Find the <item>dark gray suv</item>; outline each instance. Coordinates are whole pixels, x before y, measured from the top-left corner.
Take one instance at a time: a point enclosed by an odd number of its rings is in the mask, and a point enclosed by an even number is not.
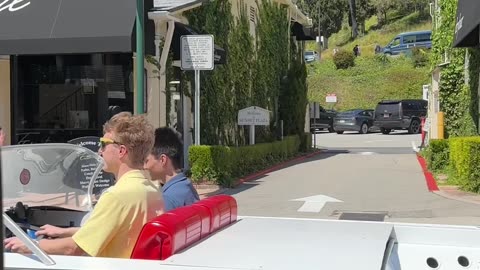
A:
[[[388,134],[393,130],[408,130],[408,133],[413,134],[421,132],[421,119],[427,116],[428,104],[427,100],[415,99],[406,99],[404,100],[387,100],[379,102],[376,107],[374,125],[380,129],[383,134]]]

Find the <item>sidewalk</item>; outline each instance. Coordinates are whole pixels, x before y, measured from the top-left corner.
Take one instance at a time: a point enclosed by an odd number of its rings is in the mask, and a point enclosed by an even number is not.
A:
[[[194,184],[194,186],[197,191],[199,195],[200,199],[202,199],[216,195],[224,193],[227,189],[228,188],[223,188],[217,185],[202,185]]]
[[[457,186],[439,186],[439,190],[438,191],[434,191],[434,193],[440,196],[450,199],[464,202],[476,204],[480,205],[480,194],[473,193],[460,190]]]

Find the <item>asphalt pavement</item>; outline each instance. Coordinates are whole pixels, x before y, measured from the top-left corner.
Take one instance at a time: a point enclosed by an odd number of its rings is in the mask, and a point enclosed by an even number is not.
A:
[[[480,225],[480,205],[445,198],[429,191],[421,168],[412,147],[420,144],[420,134],[411,135],[401,130],[388,135],[377,133],[361,135],[353,132],[340,135],[335,133],[321,132],[316,134],[315,141],[318,149],[322,149],[321,153],[315,156],[301,161],[288,164],[283,168],[261,176],[236,188],[225,191],[237,199],[239,207],[239,215],[254,216],[295,217],[336,219],[344,219],[446,224],[471,225]]]

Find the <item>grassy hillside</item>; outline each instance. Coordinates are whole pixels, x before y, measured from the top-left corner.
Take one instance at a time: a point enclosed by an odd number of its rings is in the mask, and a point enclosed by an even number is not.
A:
[[[308,79],[309,91],[309,101],[316,101],[325,106],[325,96],[329,93],[336,93],[338,101],[333,108],[340,110],[359,108],[375,108],[376,103],[383,99],[410,98],[422,98],[422,85],[429,83],[429,70],[427,67],[421,68],[413,68],[412,59],[403,56],[395,58],[388,58],[390,62],[384,62],[377,58],[357,57],[355,67],[344,70],[337,70],[331,59],[324,60],[321,64],[309,66],[309,75]],[[329,104],[327,107],[332,108]]]
[[[325,97],[327,93],[337,93],[338,101],[334,108],[338,110],[357,108],[374,108],[377,102],[383,99],[410,98],[422,98],[422,85],[430,82],[429,67],[414,68],[412,59],[404,56],[380,58],[374,56],[374,50],[376,43],[383,47],[398,34],[402,32],[431,29],[431,22],[421,19],[417,12],[394,20],[378,30],[376,16],[366,22],[367,34],[351,42],[350,37],[350,31],[347,26],[329,39],[329,49],[322,52],[322,60],[309,65],[309,75],[308,80],[310,101],[316,101],[326,106]],[[361,56],[355,59],[355,67],[344,70],[336,70],[332,60],[332,49],[337,48],[351,51],[357,43],[361,49]],[[316,44],[314,42],[307,45],[307,49],[315,49]],[[328,108],[333,107],[329,104]]]
[[[343,28],[337,33],[332,35],[329,39],[329,49],[322,52],[322,58],[329,59],[332,57],[332,52],[334,48],[339,48],[351,51],[356,44],[358,44],[361,50],[362,56],[373,56],[375,45],[378,44],[383,47],[389,43],[396,35],[402,32],[424,30],[431,30],[432,25],[430,20],[425,18],[421,18],[418,13],[409,14],[411,15],[391,19],[391,23],[384,26],[378,29],[378,20],[376,16],[371,17],[370,19],[366,21],[366,29],[367,33],[353,41],[351,39],[351,31],[345,21]],[[318,50],[318,45],[314,42],[310,42],[306,45],[308,50]]]

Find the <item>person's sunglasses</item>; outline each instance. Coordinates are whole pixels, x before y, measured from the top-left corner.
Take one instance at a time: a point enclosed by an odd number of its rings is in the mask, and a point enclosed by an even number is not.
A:
[[[113,140],[108,138],[103,137],[101,138],[100,139],[100,148],[103,150],[107,145],[112,144],[122,145],[122,144]]]

